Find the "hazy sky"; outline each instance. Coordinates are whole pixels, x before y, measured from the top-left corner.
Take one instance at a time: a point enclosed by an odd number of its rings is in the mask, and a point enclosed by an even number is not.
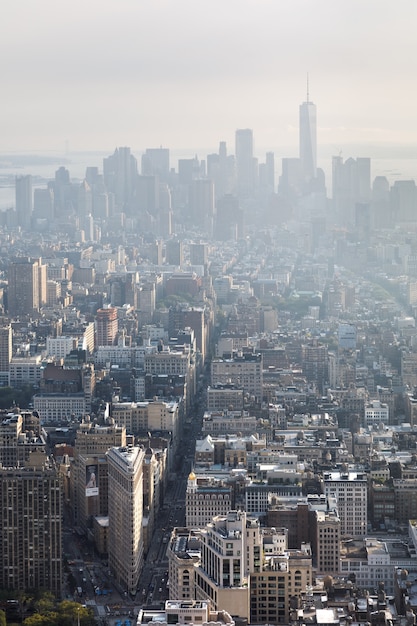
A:
[[[4,0],[0,25],[1,100],[0,153],[23,150],[63,150],[67,140],[71,150],[113,150],[116,146],[129,145],[135,150],[163,145],[172,149],[216,149],[220,140],[227,141],[230,153],[234,151],[234,129],[252,127],[257,151],[287,147],[298,150],[298,105],[305,99],[307,71],[310,77],[310,98],[318,106],[318,140],[337,152],[352,143],[378,144],[392,142],[417,145],[416,71],[417,67],[417,0],[226,0]]]

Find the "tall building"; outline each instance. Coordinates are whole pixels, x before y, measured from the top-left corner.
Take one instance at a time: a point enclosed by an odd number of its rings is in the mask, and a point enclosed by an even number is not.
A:
[[[15,180],[15,197],[17,220],[18,225],[25,229],[30,229],[33,206],[32,183],[32,177],[28,174],[23,176],[17,176]]]
[[[109,535],[109,566],[117,582],[130,593],[136,594],[138,584],[143,565],[144,556],[142,523],[143,513],[143,465],[145,452],[141,447],[130,445],[126,447],[112,448],[107,452],[108,470]]]
[[[98,309],[96,316],[96,346],[105,346],[114,345],[116,342],[118,331],[118,326],[117,309],[109,306],[108,308]]]
[[[161,148],[147,148],[144,155],[142,156],[141,165],[141,173],[145,176],[157,176],[162,181],[167,181],[169,176],[170,166],[170,154],[169,149],[160,147]]]
[[[184,260],[183,251],[183,245],[181,241],[174,239],[172,239],[166,242],[166,262],[171,265],[181,266]]]
[[[252,573],[259,569],[259,564],[261,560],[261,548],[262,544],[259,523],[256,519],[248,519],[244,511],[231,511],[225,516],[216,516],[201,532],[201,563],[197,569],[195,578],[196,588],[196,598],[201,600],[209,598],[212,602],[215,609],[221,606],[234,615],[250,619],[250,578]]]
[[[314,382],[321,388],[328,378],[328,350],[326,345],[314,340],[313,341],[302,346],[302,362],[304,374],[309,382]]]
[[[9,384],[9,367],[12,356],[12,329],[9,318],[0,318],[0,384]]]
[[[213,231],[215,209],[214,196],[214,184],[212,180],[208,179],[198,179],[191,182],[189,194],[189,215],[192,222],[193,223],[211,236]]]
[[[340,536],[361,537],[365,536],[367,529],[367,476],[364,472],[350,471],[345,468],[340,471],[335,471],[325,472],[323,478],[324,494],[329,497],[331,496],[336,497],[341,526],[340,531]]]
[[[255,165],[253,139],[253,131],[250,129],[237,129],[235,136],[235,148],[237,175],[237,191],[239,195],[245,197],[251,195],[254,189],[255,183]]]
[[[74,460],[70,473],[73,513],[75,522],[80,529],[86,531],[88,524],[93,516],[103,516],[108,515],[108,467],[106,453],[109,448],[126,446],[126,429],[121,426],[116,426],[112,420],[105,425],[93,424],[88,418],[82,421],[77,432],[74,453]],[[95,476],[95,488],[87,488],[87,479],[93,472]]]
[[[307,100],[301,104],[299,110],[299,149],[301,165],[301,170],[304,183],[309,183],[315,179],[317,174],[317,150],[316,107],[309,99],[308,86],[307,89]]]
[[[337,156],[332,158],[332,190],[334,213],[335,220],[341,224],[354,226],[355,222],[356,205],[361,204],[365,205],[371,202],[371,162],[369,158],[362,157],[356,159],[350,158],[343,162],[342,156]]]
[[[190,261],[191,265],[201,265],[203,266],[207,264],[208,260],[208,256],[209,248],[207,243],[203,243],[189,243]]]
[[[0,414],[0,466],[13,468],[22,466],[28,461],[30,454],[34,451],[40,451],[44,452],[46,448],[46,443],[41,433],[40,422],[39,417],[28,411],[19,412],[18,408],[11,412],[2,410]]]
[[[125,211],[131,211],[136,188],[137,170],[137,160],[131,153],[129,147],[121,147],[116,149],[113,154],[103,160],[103,170],[104,180],[108,191],[114,193],[117,207]]]
[[[0,551],[1,555],[0,574],[0,588],[23,591],[43,588],[56,594],[60,594],[62,575],[62,494],[60,477],[55,466],[42,451],[34,451],[23,467],[0,467]]]
[[[34,194],[33,215],[37,223],[43,223],[49,226],[51,221],[54,219],[54,193],[52,187],[48,187],[44,189],[35,189]]]
[[[27,257],[18,257],[13,259],[9,266],[8,277],[8,312],[11,317],[15,317],[21,315],[30,315],[38,311],[46,302],[47,266],[43,265],[41,259],[31,259]]]
[[[218,198],[217,205],[217,209],[215,227],[215,238],[221,240],[233,240],[235,241],[243,237],[244,231],[244,212],[240,207],[239,200],[236,196],[229,194]]]

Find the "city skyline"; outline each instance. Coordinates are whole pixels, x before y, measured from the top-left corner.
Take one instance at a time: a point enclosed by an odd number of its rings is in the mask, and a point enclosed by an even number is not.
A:
[[[145,146],[165,145],[193,149],[213,149],[221,139],[231,145],[235,128],[253,128],[258,146],[266,150],[298,145],[297,105],[305,98],[305,75],[310,74],[310,98],[318,106],[318,145],[329,145],[336,154],[351,144],[412,145],[417,142],[417,132],[414,128],[414,94],[410,79],[415,70],[416,46],[413,29],[417,8],[411,0],[404,0],[402,11],[393,12],[390,5],[371,0],[365,4],[356,0],[335,4],[320,0],[316,3],[300,0],[284,5],[270,1],[236,0],[191,3],[187,0],[149,2],[126,0],[121,3],[91,1],[87,4],[77,1],[58,7],[49,0],[42,0],[41,5],[25,0],[17,6],[9,2],[2,25],[3,90],[0,152],[23,150],[63,150],[66,144],[73,150],[108,150],[120,145]]]

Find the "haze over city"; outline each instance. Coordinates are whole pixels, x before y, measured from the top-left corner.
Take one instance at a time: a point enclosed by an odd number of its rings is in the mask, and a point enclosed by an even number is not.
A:
[[[2,65],[2,86],[1,151],[63,151],[66,146],[73,150],[111,150],[117,145],[130,145],[135,149],[156,145],[194,149],[213,149],[221,139],[232,143],[235,128],[253,127],[257,150],[297,150],[298,136],[297,106],[305,98],[307,72],[310,77],[310,96],[319,108],[318,145],[336,154],[352,144],[366,144],[367,154],[398,144],[412,146],[417,140],[415,124],[415,74],[417,54],[414,28],[417,8],[414,0],[404,0],[396,11],[392,3],[375,0],[345,0],[338,2],[299,0],[280,2],[273,0],[176,0],[140,0],[65,2],[21,0],[4,5],[0,41]]]
[[[2,82],[0,146],[0,626],[271,626],[417,626],[417,129],[415,124],[416,0],[394,5],[383,0],[288,0],[95,0],[63,2],[22,0],[3,7],[0,35]]]

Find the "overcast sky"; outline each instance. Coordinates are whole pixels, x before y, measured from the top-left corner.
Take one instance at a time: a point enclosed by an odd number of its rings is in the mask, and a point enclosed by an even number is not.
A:
[[[0,130],[0,153],[24,150],[64,150],[66,140],[71,150],[110,150],[126,144],[137,150],[163,145],[172,149],[217,149],[219,140],[227,140],[229,152],[234,152],[234,129],[252,127],[257,150],[292,148],[294,155],[298,149],[298,105],[305,99],[307,71],[310,78],[310,99],[317,105],[319,145],[329,145],[335,154],[350,144],[417,144],[416,104],[417,48],[417,0],[222,0],[4,0],[0,25],[1,103]]]

